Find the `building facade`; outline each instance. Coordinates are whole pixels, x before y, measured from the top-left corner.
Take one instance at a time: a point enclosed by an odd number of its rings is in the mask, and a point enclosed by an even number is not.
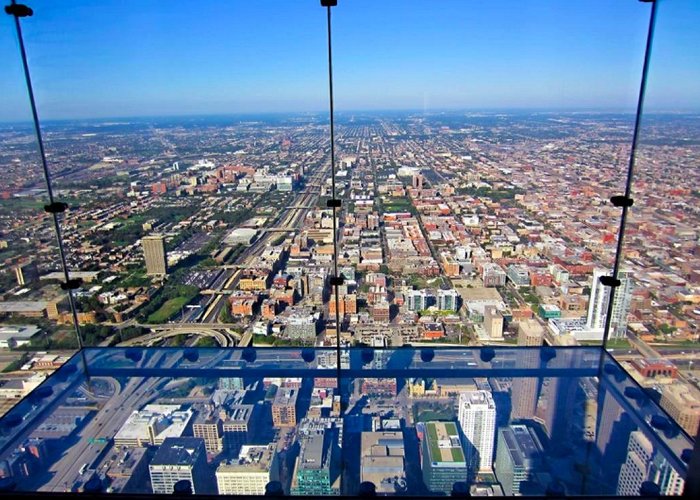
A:
[[[164,236],[160,235],[151,235],[141,238],[144,255],[147,275],[152,276],[163,276],[167,275],[167,262]]]
[[[496,427],[496,407],[491,393],[483,390],[461,393],[459,398],[458,419],[464,435],[468,441],[466,455],[468,465],[471,473],[478,472],[487,472],[492,469],[492,465]]]

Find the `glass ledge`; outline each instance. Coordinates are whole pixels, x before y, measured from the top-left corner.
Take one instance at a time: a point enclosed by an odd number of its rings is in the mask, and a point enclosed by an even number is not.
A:
[[[638,386],[608,353],[596,347],[406,348],[391,349],[347,348],[343,350],[303,348],[220,349],[214,348],[90,348],[82,350],[0,419],[0,472],[2,488],[19,492],[60,492],[83,491],[138,494],[169,493],[185,484],[196,494],[263,494],[271,488],[288,495],[356,495],[368,488],[379,494],[427,496],[470,492],[472,496],[560,494],[606,496],[637,496],[642,493],[681,494],[694,441],[660,408],[656,394]]]

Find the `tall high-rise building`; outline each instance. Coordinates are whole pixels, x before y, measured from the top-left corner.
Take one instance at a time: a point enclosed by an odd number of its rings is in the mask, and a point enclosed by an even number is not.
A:
[[[205,493],[207,477],[207,465],[205,445],[203,439],[192,437],[180,437],[176,438],[166,438],[159,448],[149,466],[152,489],[154,494],[172,494],[175,484],[183,479],[190,482],[193,494]]]
[[[464,435],[468,440],[466,456],[471,474],[478,471],[485,472],[491,471],[493,463],[493,456],[496,427],[496,408],[491,392],[482,390],[461,393],[459,398],[458,419]]]
[[[147,275],[152,276],[165,276],[167,273],[167,263],[164,236],[157,234],[142,237],[142,244],[145,260]]]
[[[512,411],[511,415],[513,419],[530,419],[534,417],[539,393],[540,380],[535,377],[518,377],[513,380],[511,391],[511,395]],[[542,345],[543,341],[544,330],[536,320],[526,320],[519,323],[518,345],[525,347],[538,347]],[[538,368],[540,362],[539,353],[532,349],[528,349],[519,357],[518,368]]]
[[[456,424],[452,422],[427,422],[423,424],[418,424],[418,433],[422,434],[421,443],[421,448],[423,479],[426,486],[430,492],[450,494],[455,483],[467,482],[468,476],[468,468],[461,439]]]
[[[494,306],[484,306],[484,330],[489,339],[503,339],[504,318],[500,311]]]
[[[610,327],[610,338],[625,338],[627,327],[627,318],[631,304],[633,287],[632,273],[628,271],[618,271],[618,278],[622,283],[615,290]],[[586,325],[587,329],[604,331],[611,289],[600,282],[600,278],[608,273],[601,269],[596,269],[593,274]]]
[[[700,428],[700,392],[689,384],[677,381],[673,384],[667,385],[663,387],[660,404],[679,425],[692,437],[696,436]]]
[[[575,423],[572,418],[575,413],[575,406],[577,402],[580,378],[571,376],[561,376],[557,377],[547,377],[543,379],[540,400],[540,404],[545,403],[541,413],[547,433],[555,447],[568,445],[570,441],[569,434]],[[577,368],[581,358],[580,354],[570,351],[562,351],[546,366],[553,368],[564,370]]]
[[[525,425],[512,425],[498,430],[498,442],[495,469],[496,476],[501,485],[506,496],[511,496],[520,494],[521,483],[528,480],[540,469],[543,451],[542,446],[534,431]]]
[[[340,484],[340,455],[337,444],[338,434],[336,428],[327,428],[322,430],[316,430],[302,437],[300,453],[296,460],[292,482],[291,491],[292,495],[311,496],[338,495]]]
[[[222,426],[224,449],[229,453],[238,453],[242,446],[248,443],[252,435],[252,427],[255,421],[256,406],[249,404],[237,404],[231,406],[229,411],[225,416]]]
[[[243,446],[237,459],[230,462],[224,462],[219,465],[215,473],[219,495],[264,495],[267,483],[279,480],[279,467],[275,443],[264,446]]]
[[[635,496],[639,495],[642,483],[649,480],[659,486],[661,495],[679,495],[683,493],[684,480],[662,455],[654,449],[650,440],[640,431],[634,431],[630,435],[627,451],[627,458],[620,471],[620,476],[617,489],[617,495],[624,496]]]
[[[612,493],[616,490],[620,469],[626,458],[626,452],[630,434],[637,428],[630,415],[625,411],[612,393],[601,384],[598,396],[598,408],[595,437],[598,451],[605,466],[602,479],[608,484],[603,485],[604,491]]]
[[[404,439],[401,431],[384,431],[361,432],[361,451],[360,478],[362,482],[368,481],[375,484],[376,492],[383,495],[396,493],[406,486],[405,458]]]
[[[423,189],[423,185],[424,177],[421,173],[417,173],[412,176],[412,187],[416,189]]]

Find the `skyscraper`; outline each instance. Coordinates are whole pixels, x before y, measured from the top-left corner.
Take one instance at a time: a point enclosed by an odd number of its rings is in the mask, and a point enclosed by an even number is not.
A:
[[[165,276],[167,273],[167,263],[164,238],[162,235],[154,234],[142,238],[142,245],[144,253],[147,275],[152,276]]]
[[[494,306],[484,306],[484,329],[489,339],[503,339],[504,318],[500,311]]]
[[[421,440],[421,449],[423,480],[429,491],[436,493],[450,493],[455,483],[465,482],[468,478],[468,468],[462,444],[456,424],[452,422],[426,422],[425,424],[419,423],[417,427]]]
[[[649,439],[640,431],[634,431],[630,435],[627,451],[627,458],[621,469],[617,490],[617,494],[623,496],[639,496],[641,484],[646,481],[650,481],[659,486],[661,495],[679,495],[683,492],[684,480],[679,474],[658,451],[654,450],[653,446]]]
[[[602,383],[598,395],[598,410],[595,436],[597,449],[605,466],[602,472],[602,478],[606,483],[604,491],[611,493],[615,491],[619,479],[621,466],[626,461],[626,452],[630,434],[637,428],[631,417],[621,406],[614,396]]]
[[[464,435],[469,442],[466,455],[471,474],[478,471],[485,472],[490,471],[492,467],[495,434],[496,430],[496,408],[491,392],[482,390],[461,393],[459,398],[458,419]]]
[[[569,436],[571,429],[581,423],[576,420],[578,414],[575,409],[580,378],[571,376],[559,376],[557,377],[547,377],[543,378],[540,397],[540,404],[544,404],[544,408],[537,409],[541,413],[547,433],[555,447],[565,447],[570,443]],[[558,354],[556,358],[549,362],[548,367],[563,370],[576,369],[582,357],[571,351],[563,351]]]
[[[437,295],[437,304],[439,310],[448,311],[455,311],[458,309],[459,295],[457,291],[453,289],[444,290],[440,289]]]
[[[619,271],[618,278],[621,282],[620,286],[616,288],[613,303],[610,332],[610,338],[621,338],[626,335],[627,325],[627,318],[632,298],[633,284],[631,271]],[[593,281],[591,287],[586,328],[594,330],[604,331],[610,294],[610,288],[600,283],[600,277],[607,274],[603,269],[595,269],[593,275]]]
[[[519,495],[521,483],[530,479],[535,472],[540,468],[543,451],[542,446],[534,431],[524,425],[512,425],[499,430],[497,454],[495,465],[496,476],[501,485],[506,496]]]
[[[700,392],[689,384],[678,382],[663,387],[660,403],[661,407],[665,409],[669,414],[691,437],[696,435],[700,429]]]
[[[529,419],[534,417],[538,399],[540,380],[535,377],[519,377],[514,379],[511,389],[512,415],[512,419]],[[525,347],[538,347],[542,345],[544,332],[541,326],[534,320],[526,320],[519,323],[518,345]],[[528,349],[520,356],[518,366],[520,368],[539,368],[539,353],[532,349]]]
[[[156,453],[149,467],[152,489],[154,494],[172,494],[174,485],[181,480],[186,480],[190,482],[193,494],[204,493],[207,471],[206,451],[203,439],[191,437],[180,437],[178,438],[166,438]]]
[[[313,431],[301,439],[301,448],[300,453],[296,460],[291,488],[292,495],[309,496],[338,495],[340,483],[340,458],[337,446],[337,430],[333,428]]]

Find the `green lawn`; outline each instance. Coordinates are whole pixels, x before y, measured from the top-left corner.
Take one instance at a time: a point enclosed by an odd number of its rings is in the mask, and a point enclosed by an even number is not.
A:
[[[158,310],[148,316],[148,323],[152,323],[156,324],[165,322],[178,312],[185,305],[190,301],[187,297],[176,297],[166,301]]]
[[[459,448],[452,448],[452,457],[453,461],[458,462],[465,462],[465,457],[463,451]]]
[[[413,413],[414,421],[419,422],[444,421],[451,421],[455,416],[453,409],[441,404],[433,402],[417,402],[413,407]],[[439,339],[444,341],[446,339]]]

